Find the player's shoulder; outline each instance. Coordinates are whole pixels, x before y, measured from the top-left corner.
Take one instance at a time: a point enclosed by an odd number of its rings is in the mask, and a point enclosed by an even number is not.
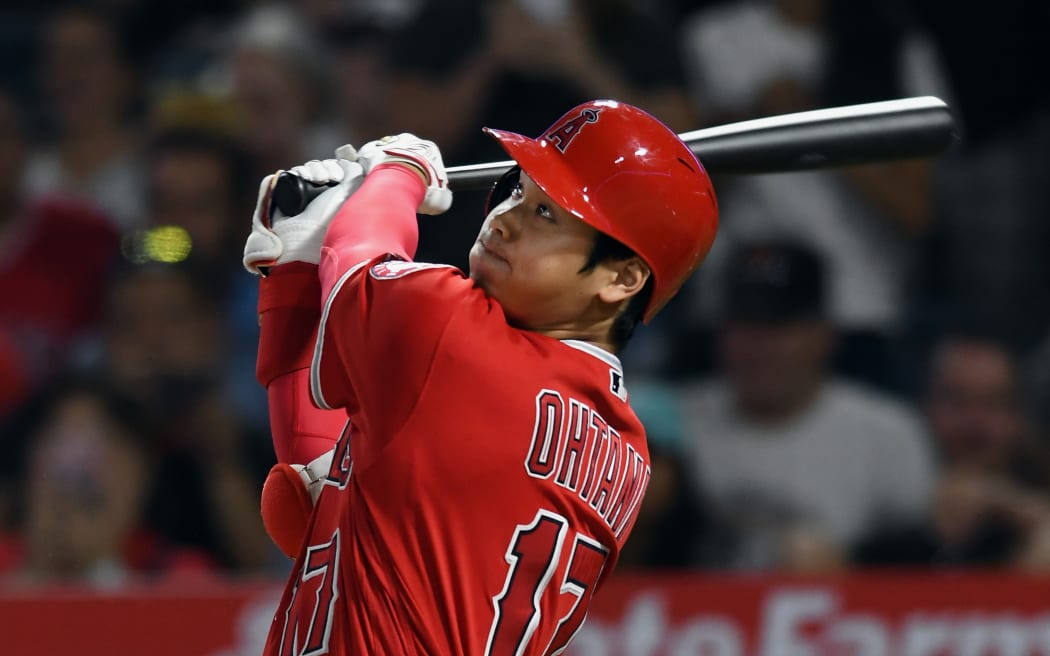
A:
[[[449,274],[462,276],[462,272],[456,267],[445,264],[409,261],[397,259],[385,259],[370,264],[367,269],[369,277],[381,281],[401,279],[411,275],[430,274]]]
[[[336,302],[343,308],[359,308],[365,303],[371,308],[373,316],[387,318],[412,317],[414,325],[422,314],[426,314],[428,324],[435,327],[474,304],[481,302],[484,295],[459,268],[444,264],[411,261],[385,256],[363,262],[347,272],[333,290],[332,296],[338,294],[342,299]]]
[[[471,292],[474,287],[473,283],[459,268],[446,264],[411,261],[387,257],[370,261],[365,268],[367,273],[363,276],[361,283],[373,290],[373,299],[387,299],[398,304],[416,305],[421,303],[426,305],[441,304],[463,301],[471,296]]]
[[[334,287],[333,296],[344,288],[372,288],[381,297],[397,297],[406,294],[418,294],[429,295],[452,292],[462,291],[462,287],[472,284],[460,269],[450,265],[406,260],[395,257],[388,254],[363,261],[348,269],[341,277]]]
[[[454,305],[452,301],[465,297],[473,283],[456,267],[440,264],[409,261],[385,255],[360,262],[346,270],[334,284],[326,299],[325,321],[330,311],[339,313],[359,311],[365,304],[382,316],[398,316],[407,313],[429,312],[437,308],[449,308]]]

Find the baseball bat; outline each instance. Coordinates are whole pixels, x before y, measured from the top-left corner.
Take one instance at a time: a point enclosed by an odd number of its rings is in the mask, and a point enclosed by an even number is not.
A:
[[[711,174],[756,174],[818,169],[917,157],[929,157],[945,151],[958,137],[948,105],[936,97],[924,96],[799,112],[733,123],[686,132],[679,135]],[[274,187],[273,204],[286,215],[297,214],[327,187],[314,185],[288,172],[281,172]],[[449,185],[455,191],[486,189],[515,163],[508,160],[487,163],[448,167]]]

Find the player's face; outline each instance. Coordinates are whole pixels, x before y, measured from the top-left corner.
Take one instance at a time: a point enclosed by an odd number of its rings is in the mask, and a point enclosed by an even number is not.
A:
[[[498,300],[512,324],[538,331],[572,327],[588,323],[595,315],[601,303],[602,287],[609,283],[609,270],[600,266],[585,273],[579,273],[587,262],[597,235],[597,231],[556,204],[523,172],[519,184],[507,199],[489,213],[469,254],[470,277],[490,296]]]

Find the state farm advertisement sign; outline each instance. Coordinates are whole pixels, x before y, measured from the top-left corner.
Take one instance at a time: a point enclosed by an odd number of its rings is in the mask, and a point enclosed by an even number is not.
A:
[[[819,656],[1050,656],[1050,579],[979,575],[957,576],[853,575],[838,578],[812,579],[695,576],[637,579],[624,577],[617,580],[596,597],[596,606],[568,653],[574,656]]]
[[[688,574],[663,577],[620,575],[597,594],[591,614],[566,654],[577,656],[1050,656],[1050,578],[971,574],[954,576],[853,574],[829,578],[739,577]],[[280,583],[185,582],[101,592],[78,590],[0,589],[0,656],[76,654],[80,656],[258,656],[280,592]]]

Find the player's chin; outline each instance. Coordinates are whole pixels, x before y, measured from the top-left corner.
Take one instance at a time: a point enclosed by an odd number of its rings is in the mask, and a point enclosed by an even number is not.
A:
[[[472,251],[468,260],[469,270],[469,278],[473,281],[475,286],[481,289],[490,295],[488,278],[485,274],[485,268],[475,258]]]
[[[505,277],[508,267],[508,263],[487,250],[481,243],[476,242],[470,252],[468,260],[470,278],[480,283],[495,281]]]

